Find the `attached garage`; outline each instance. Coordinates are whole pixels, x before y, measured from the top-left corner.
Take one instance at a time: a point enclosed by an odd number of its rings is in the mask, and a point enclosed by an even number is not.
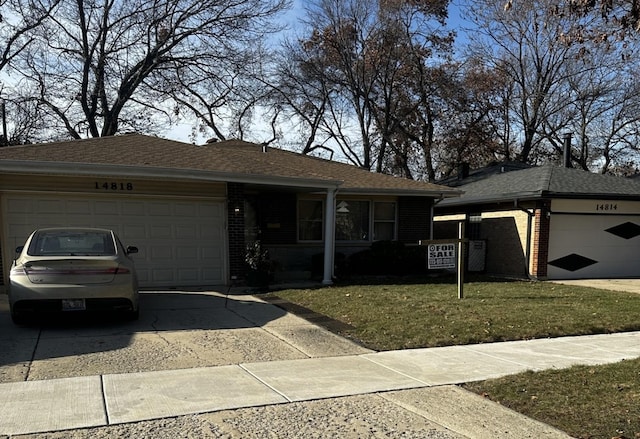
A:
[[[479,234],[471,239],[487,239],[486,267],[495,269],[486,273],[494,275],[512,275],[517,267],[530,278],[539,279],[639,278],[640,271],[640,178],[627,178],[593,173],[582,170],[559,166],[523,167],[515,164],[494,166],[471,172],[450,184],[465,192],[461,198],[443,200],[434,207],[440,217],[455,215],[469,221],[468,232]],[[503,219],[495,230],[488,230],[485,219],[489,217]],[[517,213],[526,221],[509,221]],[[471,218],[482,218],[482,222],[470,222]],[[511,271],[499,270],[507,266]]]
[[[640,203],[628,201],[594,200],[552,200],[549,242],[548,273],[549,279],[573,279],[614,277],[619,278],[636,277],[640,275],[640,262],[637,257],[640,253]]]
[[[2,210],[4,214],[3,235],[8,245],[3,245],[3,261],[10,261],[13,256],[11,252],[17,245],[21,245],[35,228],[62,226],[85,226],[111,228],[118,234],[125,245],[133,245],[139,248],[139,253],[134,255],[141,288],[175,286],[223,285],[227,283],[227,272],[225,226],[225,202],[218,199],[154,196],[135,196],[37,193],[7,193],[2,195]],[[5,263],[5,274],[9,264]]]

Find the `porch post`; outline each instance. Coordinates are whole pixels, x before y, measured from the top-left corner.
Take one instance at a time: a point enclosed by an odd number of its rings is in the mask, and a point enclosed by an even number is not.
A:
[[[336,190],[332,189],[328,189],[327,192],[325,205],[326,209],[324,223],[325,223],[324,242],[324,271],[322,284],[329,285],[333,284],[334,251],[335,247],[335,194]]]

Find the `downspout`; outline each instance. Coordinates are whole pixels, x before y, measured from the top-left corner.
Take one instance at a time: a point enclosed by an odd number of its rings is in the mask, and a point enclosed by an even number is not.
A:
[[[325,230],[324,234],[325,238],[324,247],[324,271],[322,283],[324,285],[333,285],[334,256],[335,250],[335,201],[337,189],[327,189],[325,207],[326,205],[325,220]]]
[[[435,210],[434,208],[436,203],[432,201],[430,208],[430,213],[429,228],[430,226],[429,235],[429,239],[432,240],[434,239],[434,224],[433,226],[434,218],[434,214]]]
[[[532,229],[533,219],[535,216],[535,210],[533,213],[531,210],[523,208],[519,206],[518,200],[514,200],[514,206],[523,212],[527,214],[527,224],[526,247],[525,255],[527,275],[531,279],[531,253],[532,233]]]
[[[434,239],[434,225],[435,209],[435,205],[444,200],[444,194],[440,194],[440,196],[438,200],[433,199],[431,204],[430,211],[429,228],[430,226],[429,235],[429,239],[432,240]]]

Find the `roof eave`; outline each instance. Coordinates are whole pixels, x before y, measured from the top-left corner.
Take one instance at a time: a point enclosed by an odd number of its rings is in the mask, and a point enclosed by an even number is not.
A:
[[[370,195],[372,196],[376,195],[401,196],[424,196],[441,199],[459,197],[462,193],[462,191],[455,190],[419,189],[394,189],[382,188],[378,189],[366,188],[340,188],[339,193],[345,195],[357,195],[366,196]]]
[[[193,169],[184,169],[149,167],[118,165],[36,161],[0,160],[0,173],[20,173],[62,175],[101,175],[144,178],[155,178],[198,181],[228,182],[309,188],[316,189],[338,189],[344,182],[340,180],[318,179],[272,176],[256,174],[243,174]]]
[[[536,200],[547,197],[539,192],[522,192],[520,193],[516,193],[497,196],[495,195],[461,197],[456,199],[444,200],[436,206],[443,208],[446,207],[487,204],[504,203],[518,201],[525,201]]]

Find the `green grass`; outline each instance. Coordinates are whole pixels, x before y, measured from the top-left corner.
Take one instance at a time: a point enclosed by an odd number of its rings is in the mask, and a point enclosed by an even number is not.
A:
[[[320,289],[304,289],[280,291],[270,294],[347,324],[334,326],[341,334],[375,350],[389,350],[604,333],[640,330],[640,295],[544,282],[512,281],[479,281],[464,284],[464,299],[458,299],[455,283],[437,282],[395,285],[391,284],[334,286]],[[612,365],[595,367],[575,367],[570,369],[521,374],[501,379],[469,384],[468,388],[534,418],[555,426],[575,437],[594,439],[627,438],[640,438],[640,360],[632,360]]]
[[[627,438],[631,439],[640,438],[640,358],[603,366],[576,366],[569,369],[538,372],[529,372],[482,382],[465,384],[467,389],[483,395],[503,405],[558,428],[577,438],[594,439]]]
[[[506,281],[502,282],[472,282],[464,285],[464,299],[458,299],[456,284],[446,283],[395,285],[358,285],[340,286],[318,289],[280,291],[273,294],[354,327],[341,333],[358,341],[363,345],[376,350],[387,350],[455,345],[501,341],[640,330],[640,296],[628,293],[606,292],[595,289],[541,282]]]

